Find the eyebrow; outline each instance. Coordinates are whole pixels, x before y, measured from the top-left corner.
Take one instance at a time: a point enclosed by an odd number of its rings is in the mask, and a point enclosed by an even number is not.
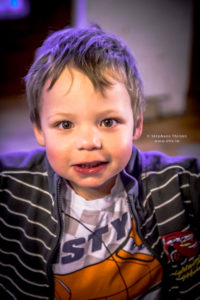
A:
[[[76,117],[76,115],[71,113],[57,113],[53,115],[52,115],[47,118],[48,121],[52,119],[60,117],[59,118],[67,119],[65,118],[72,118]],[[109,109],[105,110],[97,112],[97,115],[100,117],[106,115],[118,114],[121,112],[118,110],[112,109]]]
[[[51,115],[46,119],[49,120],[53,118],[59,117],[64,118],[69,118],[74,117],[74,114],[68,113],[58,113]]]
[[[107,115],[112,114],[118,114],[122,111],[120,110],[116,109],[118,110],[114,109],[107,109],[109,110],[101,111],[99,113],[99,115],[109,114]]]

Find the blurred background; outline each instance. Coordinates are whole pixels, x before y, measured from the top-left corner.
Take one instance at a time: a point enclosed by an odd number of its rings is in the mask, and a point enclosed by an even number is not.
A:
[[[194,155],[200,157],[200,47],[199,40],[200,0],[97,0],[0,0],[0,34],[1,38],[0,55],[0,153],[30,150],[37,147],[27,109],[23,78],[26,74],[33,60],[35,49],[40,46],[42,42],[49,33],[70,25],[79,27],[86,26],[91,22],[97,22],[104,30],[118,35],[128,44],[136,59],[144,84],[144,91],[147,104],[144,116],[144,127],[143,134],[140,140],[136,142],[136,146],[143,151],[150,150],[158,150],[170,155]]]

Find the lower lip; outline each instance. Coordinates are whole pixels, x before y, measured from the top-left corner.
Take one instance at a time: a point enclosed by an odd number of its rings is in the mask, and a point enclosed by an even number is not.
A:
[[[101,164],[100,164],[96,166],[90,168],[82,167],[78,165],[75,165],[74,168],[75,171],[81,174],[89,175],[91,174],[95,174],[99,173],[106,168],[107,164],[108,163],[103,163]]]

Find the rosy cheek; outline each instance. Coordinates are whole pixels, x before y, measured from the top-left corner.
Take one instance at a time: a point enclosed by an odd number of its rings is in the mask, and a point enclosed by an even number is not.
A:
[[[60,155],[59,148],[58,150],[56,146],[55,148],[55,144],[53,145],[52,143],[51,145],[47,145],[46,149],[47,153],[47,155],[48,159],[51,164],[55,164],[55,162],[57,162],[61,156]]]
[[[132,140],[130,138],[124,137],[119,141],[118,142],[118,149],[121,149],[121,151],[127,153],[125,152],[129,152],[132,148]]]

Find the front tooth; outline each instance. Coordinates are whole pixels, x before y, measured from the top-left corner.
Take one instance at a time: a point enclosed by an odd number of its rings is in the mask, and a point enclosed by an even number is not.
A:
[[[98,165],[98,163],[93,163],[89,164],[82,164],[81,166],[84,168],[89,168],[94,167]]]
[[[87,165],[86,164],[82,164],[81,167],[83,168],[87,168]]]

